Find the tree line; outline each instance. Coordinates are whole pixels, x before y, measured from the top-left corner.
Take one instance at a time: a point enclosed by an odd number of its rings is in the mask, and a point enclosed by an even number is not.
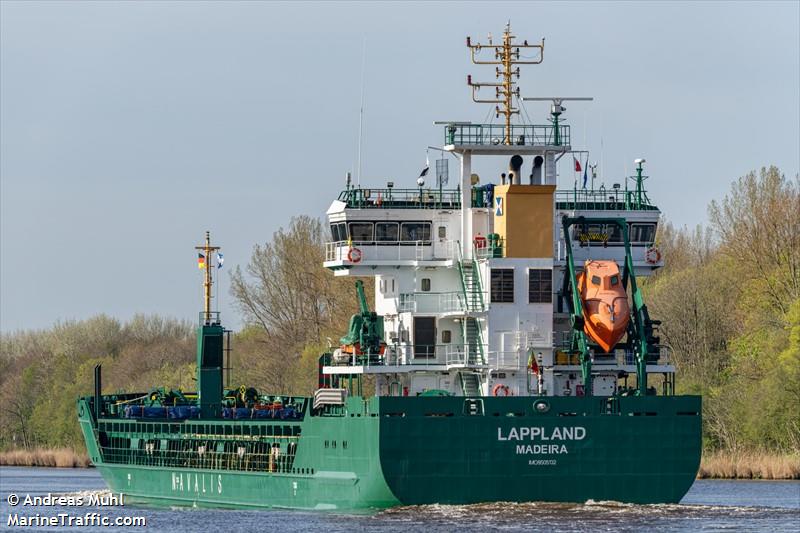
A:
[[[707,449],[790,452],[800,451],[800,182],[785,178],[775,166],[750,173],[735,182],[724,199],[709,206],[709,226],[687,230],[662,221],[657,240],[665,258],[665,267],[642,283],[652,317],[662,320],[661,338],[672,347],[679,393],[696,393],[704,396],[704,435]],[[59,323],[47,330],[7,333],[0,336],[0,448],[67,447],[84,450],[75,412],[75,397],[92,393],[92,367],[100,362],[104,369],[104,394],[121,390],[145,392],[159,386],[193,390],[195,366],[195,325],[190,322],[156,316],[137,316],[125,323],[101,314],[88,320]],[[322,267],[327,230],[319,219],[299,216],[277,231],[267,243],[255,245],[249,263],[231,272],[231,294],[246,324],[233,338],[231,385],[247,384],[276,394],[309,394],[315,389],[318,356],[346,332],[349,317],[358,309],[352,278],[336,276]],[[372,280],[367,280],[366,294],[372,294]]]

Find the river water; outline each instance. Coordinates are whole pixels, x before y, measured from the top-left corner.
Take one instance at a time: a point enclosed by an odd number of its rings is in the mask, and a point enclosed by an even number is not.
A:
[[[331,533],[341,531],[379,531],[383,533],[422,530],[428,532],[473,531],[651,531],[800,531],[800,481],[752,481],[698,480],[679,505],[632,505],[609,502],[588,502],[581,504],[558,504],[546,503],[514,504],[500,503],[464,506],[436,505],[398,508],[365,514],[287,511],[245,511],[163,508],[150,508],[132,505],[95,507],[88,505],[78,507],[9,505],[8,498],[12,493],[23,499],[27,495],[61,494],[88,500],[90,495],[108,496],[100,474],[94,469],[62,469],[1,467],[0,472],[0,508],[1,530],[48,531],[106,531],[120,529],[127,531],[171,532],[302,531]],[[121,528],[61,526],[22,526],[21,521],[9,526],[10,517],[57,516],[61,514],[81,518],[95,511],[113,520],[118,517],[144,517],[147,526]]]

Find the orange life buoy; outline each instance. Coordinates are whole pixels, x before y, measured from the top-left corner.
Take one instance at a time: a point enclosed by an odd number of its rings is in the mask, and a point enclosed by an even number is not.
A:
[[[649,264],[657,264],[661,259],[661,253],[656,247],[651,247],[646,250],[645,255],[645,261]]]
[[[512,395],[510,390],[508,386],[504,384],[498,383],[493,388],[492,392],[493,396],[498,396],[501,391],[503,392],[503,396],[510,396]]]
[[[355,263],[359,263],[362,258],[362,252],[357,248],[351,247],[348,252],[347,257],[350,262]]]

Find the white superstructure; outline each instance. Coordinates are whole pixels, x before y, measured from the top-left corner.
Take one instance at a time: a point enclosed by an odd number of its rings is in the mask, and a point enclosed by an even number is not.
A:
[[[660,211],[645,197],[640,163],[635,189],[615,184],[608,189],[556,191],[557,166],[564,155],[566,164],[573,164],[569,126],[559,123],[563,110],[560,100],[551,107],[551,125],[445,123],[442,151],[454,154],[460,163],[458,188],[425,187],[422,179],[416,188],[399,189],[392,186],[371,189],[348,186],[327,210],[333,241],[327,244],[325,266],[340,276],[375,277],[375,311],[384,318],[386,352],[378,359],[340,358],[322,371],[330,375],[374,374],[379,395],[413,395],[441,391],[456,395],[582,395],[581,366],[563,347],[571,329],[565,309],[564,279],[567,253],[560,217],[611,217],[627,219],[636,276],[647,275],[664,263],[653,245]],[[589,258],[613,259],[624,265],[625,251],[619,231],[599,225],[571,228],[572,251],[577,265]],[[604,396],[615,394],[635,368],[631,355],[623,349],[611,354],[596,354],[592,369],[593,395]],[[472,158],[481,156],[497,162],[496,177],[483,180],[472,173]],[[648,371],[670,375],[673,368],[663,360],[648,366]]]

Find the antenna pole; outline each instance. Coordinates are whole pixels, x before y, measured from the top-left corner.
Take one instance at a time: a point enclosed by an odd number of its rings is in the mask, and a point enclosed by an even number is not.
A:
[[[496,65],[496,78],[502,78],[502,82],[473,82],[470,75],[467,80],[468,86],[472,87],[472,97],[474,102],[500,104],[495,107],[497,118],[502,114],[505,119],[504,144],[511,145],[511,119],[514,114],[519,114],[519,109],[513,106],[513,97],[520,97],[519,87],[515,88],[514,75],[519,80],[520,72],[519,68],[512,70],[513,65],[530,64],[538,64],[543,61],[544,39],[538,44],[529,45],[526,39],[523,43],[514,43],[509,21],[503,34],[503,42],[500,46],[492,44],[491,35],[488,39],[488,45],[472,44],[471,39],[467,37],[467,45],[471,52],[472,64]],[[539,50],[539,59],[531,61],[520,61],[520,48],[535,48]],[[477,99],[477,92],[480,88],[489,86],[495,87],[495,99]],[[495,51],[495,61],[484,61],[478,60],[477,55],[484,47]]]
[[[206,230],[205,244],[194,248],[203,251],[205,258],[204,293],[204,306],[203,317],[204,323],[209,324],[211,323],[211,305],[213,281],[211,272],[212,268],[211,261],[211,253],[220,249],[220,247],[211,246],[210,236],[210,232]]]
[[[357,183],[360,188],[360,182],[362,163],[362,146],[363,124],[364,105],[365,85],[365,71],[366,49],[366,37],[364,37],[362,48],[361,84],[361,97],[360,101],[359,124],[358,149],[357,176]]]

